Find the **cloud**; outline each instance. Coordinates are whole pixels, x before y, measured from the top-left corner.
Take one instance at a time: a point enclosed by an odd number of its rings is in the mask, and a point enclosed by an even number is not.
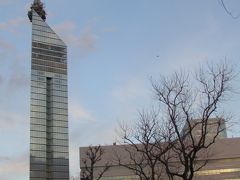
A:
[[[6,41],[2,38],[0,37],[1,38],[0,41],[0,48],[3,49],[13,49],[14,48],[13,44],[10,43]]]
[[[66,21],[62,23],[54,26],[53,27],[58,33],[62,34],[68,32],[74,32],[76,28],[76,26],[74,22],[70,21]],[[65,39],[67,36],[66,34]]]
[[[21,27],[28,22],[27,18],[23,17],[16,17],[16,18],[8,20],[8,21],[1,23],[0,24],[0,30],[5,30],[9,32],[13,33],[17,35],[19,34],[18,27]]]
[[[4,161],[6,162],[0,164],[0,175],[1,179],[11,179],[12,176],[16,176],[24,175],[30,170],[28,170],[29,168],[28,153],[25,153],[16,158],[4,157]],[[14,177],[16,178],[18,177]]]
[[[1,23],[0,24],[0,29],[7,29],[12,28],[18,26],[23,24],[21,23],[25,23],[27,22],[26,18],[22,17],[16,17],[15,19],[11,19],[5,22]]]
[[[146,90],[142,84],[142,82],[141,81],[134,78],[129,80],[119,87],[116,87],[112,93],[113,96],[118,100],[122,102],[128,102],[130,98],[131,99],[135,99],[139,97],[144,95],[145,92],[144,91]]]
[[[15,46],[4,39],[5,38],[0,37],[0,55],[1,59],[5,60],[3,59],[8,55],[12,54],[12,52],[15,48]]]
[[[95,119],[91,112],[81,105],[80,103],[76,102],[70,102],[69,105],[69,128],[70,134],[69,132],[70,138],[70,146],[69,148],[71,172],[71,177],[77,178],[79,174],[79,150],[80,142],[86,141],[84,140],[82,132],[86,132],[84,134],[90,130],[91,130],[92,125],[96,124]]]
[[[19,70],[15,71],[12,71],[12,73],[9,80],[9,88],[12,89],[25,87],[29,87],[30,83],[29,85],[30,81],[29,83],[29,77],[25,74],[27,73],[22,72]]]
[[[26,62],[27,56],[24,52],[18,53],[16,47],[12,44],[7,41],[3,38],[0,37],[0,55],[1,59],[0,74],[0,84],[2,84],[4,80],[5,81],[7,82],[6,85],[7,90],[14,88],[23,87],[29,86],[29,79],[28,69],[31,67],[27,67],[30,65],[30,61]]]
[[[93,28],[94,24],[92,23],[87,24],[80,33],[77,33],[77,31],[75,23],[71,21],[66,21],[62,23],[54,26],[55,31],[61,36],[66,43],[78,49],[79,52],[82,57],[87,55],[95,51],[96,49],[96,45],[98,37],[93,31]]]
[[[79,122],[83,120],[84,121],[95,121],[95,120],[91,113],[81,105],[77,103],[70,103],[69,106],[69,112],[70,118],[72,118],[74,120]]]
[[[30,74],[27,74],[28,71],[26,69],[26,63],[23,61],[27,58],[20,56],[22,55],[17,55],[12,63],[10,67],[10,71],[8,82],[8,90],[11,89],[26,87],[29,87],[30,85]]]
[[[74,177],[75,179],[79,178],[79,147],[82,145],[98,144],[103,142],[113,142],[114,133],[112,133],[113,128],[109,127],[112,126],[108,124],[108,128],[106,128],[106,124],[102,123],[100,119],[96,120],[96,119],[91,111],[87,109],[82,105],[78,102],[70,102],[69,105],[69,122],[70,148],[69,146],[70,161],[71,177]]]
[[[2,112],[1,111],[0,120],[0,129],[5,130],[10,128],[16,125],[16,117],[14,118],[11,113],[11,115],[7,115]]]
[[[78,131],[70,133],[70,141],[69,154],[71,170],[71,177],[75,177],[75,179],[79,179],[79,147],[81,146],[85,146],[103,144],[101,145],[111,144],[116,141],[116,133],[114,130],[114,128],[109,126],[106,129],[106,125],[99,123],[96,127],[91,125],[83,128],[79,128]]]
[[[0,163],[5,163],[3,162],[8,161],[12,158],[4,156],[0,156]]]
[[[70,122],[70,142],[69,153],[71,172],[71,177],[74,177],[75,179],[79,179],[79,147],[82,146],[87,146],[91,144],[94,145],[106,143],[110,144],[115,141],[115,136],[116,134],[113,129],[109,124],[107,129],[105,124],[101,123],[101,121],[96,122],[94,123],[82,125],[75,125],[77,124],[73,122],[72,123],[70,118]]]
[[[11,129],[18,126],[19,125],[23,125],[24,121],[25,123],[27,122],[26,119],[27,117],[25,115],[17,113],[10,111],[5,110],[2,108],[1,107],[0,114],[0,130],[3,131],[1,130],[6,130]]]

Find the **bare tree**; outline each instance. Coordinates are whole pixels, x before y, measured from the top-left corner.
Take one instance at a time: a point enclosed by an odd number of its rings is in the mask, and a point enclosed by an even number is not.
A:
[[[95,177],[96,168],[95,170],[96,163],[97,163],[102,160],[102,155],[103,157],[104,152],[103,148],[99,145],[97,146],[89,146],[85,154],[85,157],[81,158],[81,163],[83,163],[83,167],[84,167],[81,172],[81,179],[84,180],[93,180],[93,178],[97,180],[99,180],[109,168],[110,167],[108,162],[107,162],[103,165],[102,169],[101,169],[97,171],[97,175]]]
[[[228,66],[226,62],[219,65],[208,65],[206,69],[201,68],[196,74],[195,78],[191,79],[187,73],[175,73],[170,77],[162,77],[157,81],[151,80],[153,89],[159,106],[159,113],[140,113],[140,118],[138,123],[132,128],[125,126],[120,127],[123,133],[121,137],[127,145],[125,150],[129,155],[130,163],[122,162],[120,156],[117,163],[134,171],[141,179],[158,180],[162,178],[171,180],[175,179],[192,180],[196,172],[205,166],[208,162],[207,157],[210,152],[210,148],[225,130],[225,121],[229,119],[219,112],[219,107],[229,98],[228,94],[232,91],[232,82],[236,74],[234,73],[233,68]]]
[[[167,141],[161,138],[166,138],[159,135],[160,129],[161,129],[157,120],[158,114],[154,111],[147,113],[143,111],[139,113],[140,117],[139,122],[136,123],[134,127],[131,128],[127,125],[121,124],[121,136],[124,144],[125,144],[122,148],[125,153],[114,153],[117,160],[118,165],[122,166],[132,171],[136,175],[138,176],[140,180],[162,180],[162,168],[159,164],[159,158],[166,152],[167,148],[162,148],[163,151],[158,151],[161,149],[157,149],[157,143]]]
[[[182,73],[176,73],[170,78],[163,78],[158,82],[152,81],[153,88],[156,94],[157,99],[164,111],[165,112],[161,118],[163,120],[167,122],[169,131],[170,131],[167,144],[168,142],[171,147],[166,154],[165,154],[159,159],[163,165],[168,176],[172,180],[176,177],[186,180],[193,180],[194,174],[207,164],[207,159],[201,161],[197,161],[201,156],[208,154],[208,150],[211,145],[215,143],[220,133],[225,130],[222,125],[227,118],[219,114],[218,107],[228,98],[227,94],[232,90],[231,84],[235,76],[233,69],[228,66],[226,62],[217,66],[208,65],[207,70],[201,69],[196,75],[196,81],[190,83],[189,76]],[[200,132],[197,137],[196,132]],[[220,117],[213,119],[212,118],[218,116]],[[195,89],[193,85],[197,85]]]

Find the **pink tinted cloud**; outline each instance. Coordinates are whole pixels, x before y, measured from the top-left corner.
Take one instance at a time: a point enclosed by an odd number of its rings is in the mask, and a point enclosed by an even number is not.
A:
[[[27,18],[23,17],[16,17],[16,18],[8,20],[8,21],[1,23],[0,24],[0,30],[4,30],[15,34],[15,35],[19,35],[19,30],[17,29],[21,27],[28,22]]]
[[[96,50],[97,36],[93,31],[93,23],[90,23],[86,25],[80,33],[77,32],[77,29],[75,23],[71,21],[66,21],[62,23],[54,26],[55,31],[61,36],[66,43],[76,48],[77,48],[80,53],[81,56],[84,56],[93,52]]]
[[[6,157],[5,158],[4,163],[0,163],[0,177],[2,178],[6,177],[6,179],[11,176],[13,175],[17,177],[20,176],[26,175],[27,172],[29,172],[29,166],[28,153],[25,153],[16,158]]]

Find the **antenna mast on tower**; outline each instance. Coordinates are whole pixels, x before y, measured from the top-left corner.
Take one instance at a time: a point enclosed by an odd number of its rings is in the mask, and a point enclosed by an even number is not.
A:
[[[46,19],[46,13],[44,9],[44,4],[40,1],[42,0],[34,0],[33,4],[31,5],[31,9],[28,13],[28,16],[31,22],[32,22],[32,10],[36,11],[41,18],[45,21]]]

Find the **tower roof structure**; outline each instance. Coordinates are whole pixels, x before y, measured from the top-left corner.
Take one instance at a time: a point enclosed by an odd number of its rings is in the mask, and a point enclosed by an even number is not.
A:
[[[33,4],[31,5],[31,9],[28,13],[28,18],[29,16],[30,21],[32,21],[32,12],[33,10],[36,11],[39,16],[45,21],[46,19],[46,13],[44,9],[44,4],[40,1],[42,0],[34,0]]]

